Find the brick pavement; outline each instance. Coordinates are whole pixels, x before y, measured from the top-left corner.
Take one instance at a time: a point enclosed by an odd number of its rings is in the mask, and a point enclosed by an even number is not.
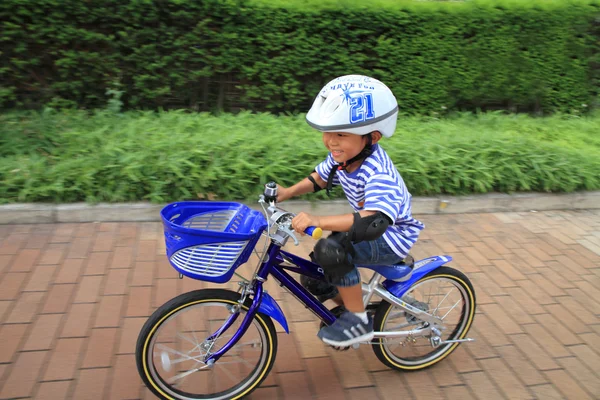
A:
[[[465,272],[474,283],[478,301],[477,315],[470,336],[478,341],[460,346],[452,355],[431,369],[415,373],[400,373],[389,370],[376,359],[369,347],[339,353],[325,347],[315,337],[318,321],[270,280],[267,288],[285,310],[293,333],[288,336],[279,328],[279,352],[275,367],[263,385],[252,395],[253,399],[287,399],[311,397],[325,399],[520,399],[593,399],[600,391],[600,210],[526,213],[434,215],[420,217],[428,225],[412,254],[419,258],[442,253],[454,256],[453,266]],[[149,399],[153,397],[138,377],[133,354],[136,337],[144,321],[156,307],[177,294],[201,287],[202,283],[187,279],[180,280],[165,259],[160,223],[91,223],[85,224],[27,225],[2,225],[0,229],[0,398],[73,399]],[[290,250],[306,256],[312,241],[304,238],[301,246]]]

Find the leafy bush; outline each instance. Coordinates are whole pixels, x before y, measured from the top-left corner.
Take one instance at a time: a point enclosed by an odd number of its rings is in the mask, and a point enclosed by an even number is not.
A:
[[[593,105],[599,91],[598,76],[600,0],[494,0],[459,2],[427,2],[380,0],[367,3],[361,0],[252,0],[165,0],[143,1],[7,0],[0,2],[0,82],[0,108],[40,108],[44,105],[62,108],[103,108],[115,91],[123,93],[123,105],[131,109],[186,108],[205,111],[250,109],[255,111],[306,112],[319,87],[336,76],[360,72],[383,80],[396,93],[402,111],[409,114],[462,110],[508,109],[517,111],[562,112],[582,111],[582,104]]]
[[[114,113],[98,112],[92,115],[79,111],[57,112],[47,109],[44,113],[24,112],[0,115],[0,202],[150,201],[159,202],[204,198],[254,200],[266,181],[274,180],[284,185],[290,185],[305,177],[327,155],[319,133],[307,126],[303,115],[284,117],[262,114],[243,113],[216,117],[207,113],[190,114],[183,111]],[[600,115],[581,117],[562,115],[540,119],[525,116],[489,113],[480,115],[458,114],[442,120],[429,117],[402,117],[394,136],[381,142],[414,195],[457,194],[529,191],[565,192],[600,189]],[[338,188],[334,196],[344,196]],[[316,198],[327,198],[321,191]]]

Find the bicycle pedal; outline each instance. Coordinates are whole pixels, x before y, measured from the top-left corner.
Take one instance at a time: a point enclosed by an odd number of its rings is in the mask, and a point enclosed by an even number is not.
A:
[[[354,349],[358,349],[360,347],[360,343],[357,343],[350,346],[341,347],[339,346],[334,346],[330,345],[331,348],[338,351],[346,351],[350,349],[350,348]]]
[[[333,346],[330,345],[330,347],[337,351],[346,351],[350,349],[350,347],[348,346],[345,347]]]

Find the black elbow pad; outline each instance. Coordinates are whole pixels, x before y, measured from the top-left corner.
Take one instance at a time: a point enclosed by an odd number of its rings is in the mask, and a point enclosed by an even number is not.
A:
[[[350,239],[354,243],[358,243],[364,241],[371,241],[381,237],[393,221],[386,215],[378,210],[375,214],[362,218],[359,213],[354,213],[354,223],[349,232]]]

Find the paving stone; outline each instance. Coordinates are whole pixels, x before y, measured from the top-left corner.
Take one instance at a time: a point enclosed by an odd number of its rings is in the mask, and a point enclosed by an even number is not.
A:
[[[477,342],[461,345],[434,367],[410,374],[398,373],[377,360],[370,345],[346,352],[335,352],[316,337],[319,325],[317,318],[271,280],[266,285],[286,313],[291,332],[288,336],[277,324],[279,348],[274,368],[250,399],[392,399],[405,398],[486,399],[593,399],[600,390],[600,352],[596,349],[600,334],[600,255],[595,251],[600,239],[600,210],[576,211],[418,215],[428,226],[414,250],[415,258],[446,253],[455,259],[450,265],[464,272],[474,284],[478,304],[477,313],[470,334]],[[211,287],[238,289],[234,281],[221,285],[179,278],[166,259],[161,224],[156,222],[91,223],[0,225],[0,364],[0,398],[50,398],[105,399],[150,399],[155,397],[142,384],[134,364],[135,343],[141,327],[153,310],[180,293]],[[300,245],[289,250],[306,258],[315,241],[303,237]],[[237,271],[248,276],[255,270],[255,256]],[[363,279],[371,276],[363,270]]]

